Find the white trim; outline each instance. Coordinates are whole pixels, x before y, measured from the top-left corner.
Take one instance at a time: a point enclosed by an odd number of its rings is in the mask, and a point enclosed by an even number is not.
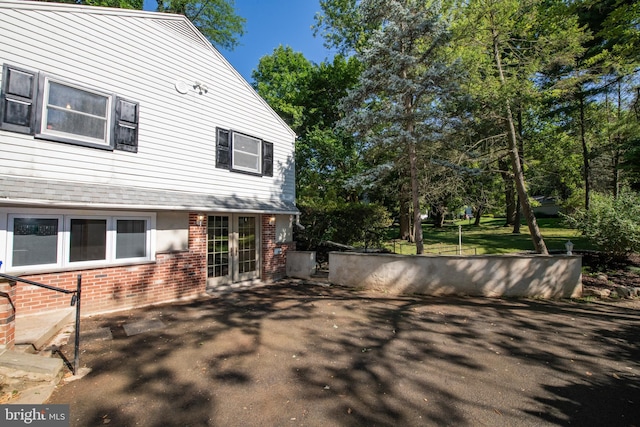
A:
[[[85,87],[54,76],[46,75],[44,79],[42,94],[41,109],[41,120],[40,127],[36,134],[43,138],[49,137],[58,138],[62,138],[80,143],[88,143],[95,144],[107,147],[111,147],[111,139],[113,95],[99,90]],[[48,129],[47,124],[50,109],[57,110],[59,106],[50,107],[49,97],[51,83],[77,90],[102,97],[106,99],[105,113],[104,117],[95,116],[75,110],[70,109],[73,113],[97,119],[102,120],[104,124],[104,139],[93,138],[78,134]]]
[[[179,211],[187,212],[192,211],[204,211],[222,213],[228,212],[231,213],[274,214],[299,215],[300,211],[294,210],[260,209],[243,208],[233,209],[225,207],[217,208],[214,206],[200,206],[168,205],[164,206],[152,205],[141,205],[119,204],[97,203],[67,202],[36,199],[17,199],[5,198],[0,200],[0,210],[3,205],[22,205],[26,206],[22,210],[35,206],[39,207],[50,206],[57,208],[82,209],[92,208],[97,209],[119,209],[134,210]]]
[[[0,253],[6,261],[1,267],[0,271],[16,272],[18,271],[26,273],[54,269],[75,268],[88,268],[103,267],[150,261],[155,261],[155,244],[156,214],[149,212],[90,211],[84,210],[28,209],[13,208],[0,209],[0,226],[4,225],[0,231],[0,235],[5,234],[7,243],[0,247]],[[13,266],[13,222],[15,218],[49,218],[58,220],[57,259],[57,264],[43,264],[20,266]],[[106,247],[104,259],[87,261],[69,262],[70,246],[70,225],[72,219],[106,219]],[[143,257],[117,259],[115,245],[117,234],[116,224],[119,219],[144,219],[146,223],[146,247],[147,255]]]

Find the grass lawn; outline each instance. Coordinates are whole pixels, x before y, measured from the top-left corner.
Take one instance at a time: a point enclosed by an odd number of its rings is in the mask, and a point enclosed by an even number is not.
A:
[[[481,226],[474,226],[472,221],[465,221],[449,222],[441,229],[434,228],[432,224],[423,224],[423,233],[425,253],[457,254],[459,227],[461,225],[463,253],[467,255],[480,254],[501,254],[535,250],[526,223],[521,226],[521,234],[512,234],[513,227],[504,227],[505,218],[482,217]],[[574,250],[594,249],[577,230],[568,228],[563,223],[561,219],[555,218],[542,218],[537,220],[547,247],[551,251],[564,251],[566,241],[571,240],[574,244]],[[399,233],[398,227],[389,228],[388,240],[385,247],[395,253],[410,254],[416,254],[415,245],[398,239]]]

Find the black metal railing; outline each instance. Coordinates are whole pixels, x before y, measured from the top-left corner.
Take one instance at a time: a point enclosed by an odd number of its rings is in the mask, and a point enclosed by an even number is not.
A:
[[[70,290],[25,279],[18,277],[0,273],[0,277],[4,278],[11,281],[19,282],[66,294],[72,294],[70,305],[76,307],[75,332],[74,359],[74,363],[72,367],[70,367],[74,375],[77,375],[79,368],[79,356],[80,334],[80,313],[81,297],[82,275],[78,273],[77,280],[77,286],[76,290]]]

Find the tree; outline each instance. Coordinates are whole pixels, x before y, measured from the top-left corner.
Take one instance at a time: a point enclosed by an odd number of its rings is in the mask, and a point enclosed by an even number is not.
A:
[[[520,117],[528,106],[529,99],[533,99],[537,93],[536,77],[545,69],[559,63],[571,62],[580,51],[581,33],[574,18],[569,15],[563,2],[531,0],[527,1],[484,0],[469,3],[465,2],[458,5],[461,15],[456,28],[459,42],[464,50],[464,54],[475,80],[482,86],[478,93],[485,98],[489,96],[500,103],[487,102],[492,111],[499,119],[498,123],[506,136],[507,148],[520,206],[527,223],[537,253],[548,253],[531,206],[523,169],[521,147],[524,141]]]
[[[157,11],[161,12],[181,14],[188,18],[210,42],[219,49],[233,50],[238,44],[238,38],[244,34],[244,24],[246,20],[235,13],[234,0],[157,0]]]
[[[91,6],[110,7],[128,9],[134,9],[141,10],[143,7],[143,0],[41,0],[39,1],[53,2],[73,4],[81,4]]]
[[[303,116],[305,108],[303,97],[309,83],[313,66],[311,62],[305,58],[301,52],[294,52],[292,48],[280,45],[272,53],[261,58],[257,67],[252,73],[253,87],[296,133],[300,133],[303,123]]]
[[[636,193],[622,192],[617,198],[596,193],[593,198],[590,210],[580,209],[567,218],[570,225],[579,229],[588,239],[602,250],[616,257],[621,257],[633,252],[640,251],[640,225],[637,220],[640,215],[640,198]]]
[[[399,165],[403,156],[407,159],[413,214],[414,237],[418,254],[423,253],[418,166],[418,150],[427,146],[440,124],[437,118],[438,101],[448,89],[452,76],[452,70],[439,55],[439,50],[447,41],[448,33],[439,8],[435,3],[427,6],[422,1],[408,0],[363,0],[358,6],[358,16],[362,17],[361,27],[378,28],[369,35],[367,46],[357,55],[365,68],[360,77],[358,86],[349,92],[342,105],[346,115],[342,122],[343,126],[364,142],[366,147],[383,146],[393,153],[395,164]]]

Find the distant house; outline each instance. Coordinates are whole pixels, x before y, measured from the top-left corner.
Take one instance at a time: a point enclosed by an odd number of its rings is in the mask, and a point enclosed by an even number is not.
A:
[[[268,281],[284,276],[286,252],[293,248],[292,225],[295,219],[294,133],[184,16],[44,2],[2,1],[0,5],[0,63],[2,67],[0,120],[0,272],[73,289],[78,273],[83,275],[83,313],[112,310],[196,296],[224,284],[248,280]],[[19,285],[17,301],[18,313],[47,310],[68,306],[68,299],[33,286]]]
[[[534,213],[539,216],[543,216],[552,217],[558,216],[560,211],[560,207],[557,203],[557,199],[553,197],[541,196],[534,196],[533,198],[535,202],[533,209]]]

